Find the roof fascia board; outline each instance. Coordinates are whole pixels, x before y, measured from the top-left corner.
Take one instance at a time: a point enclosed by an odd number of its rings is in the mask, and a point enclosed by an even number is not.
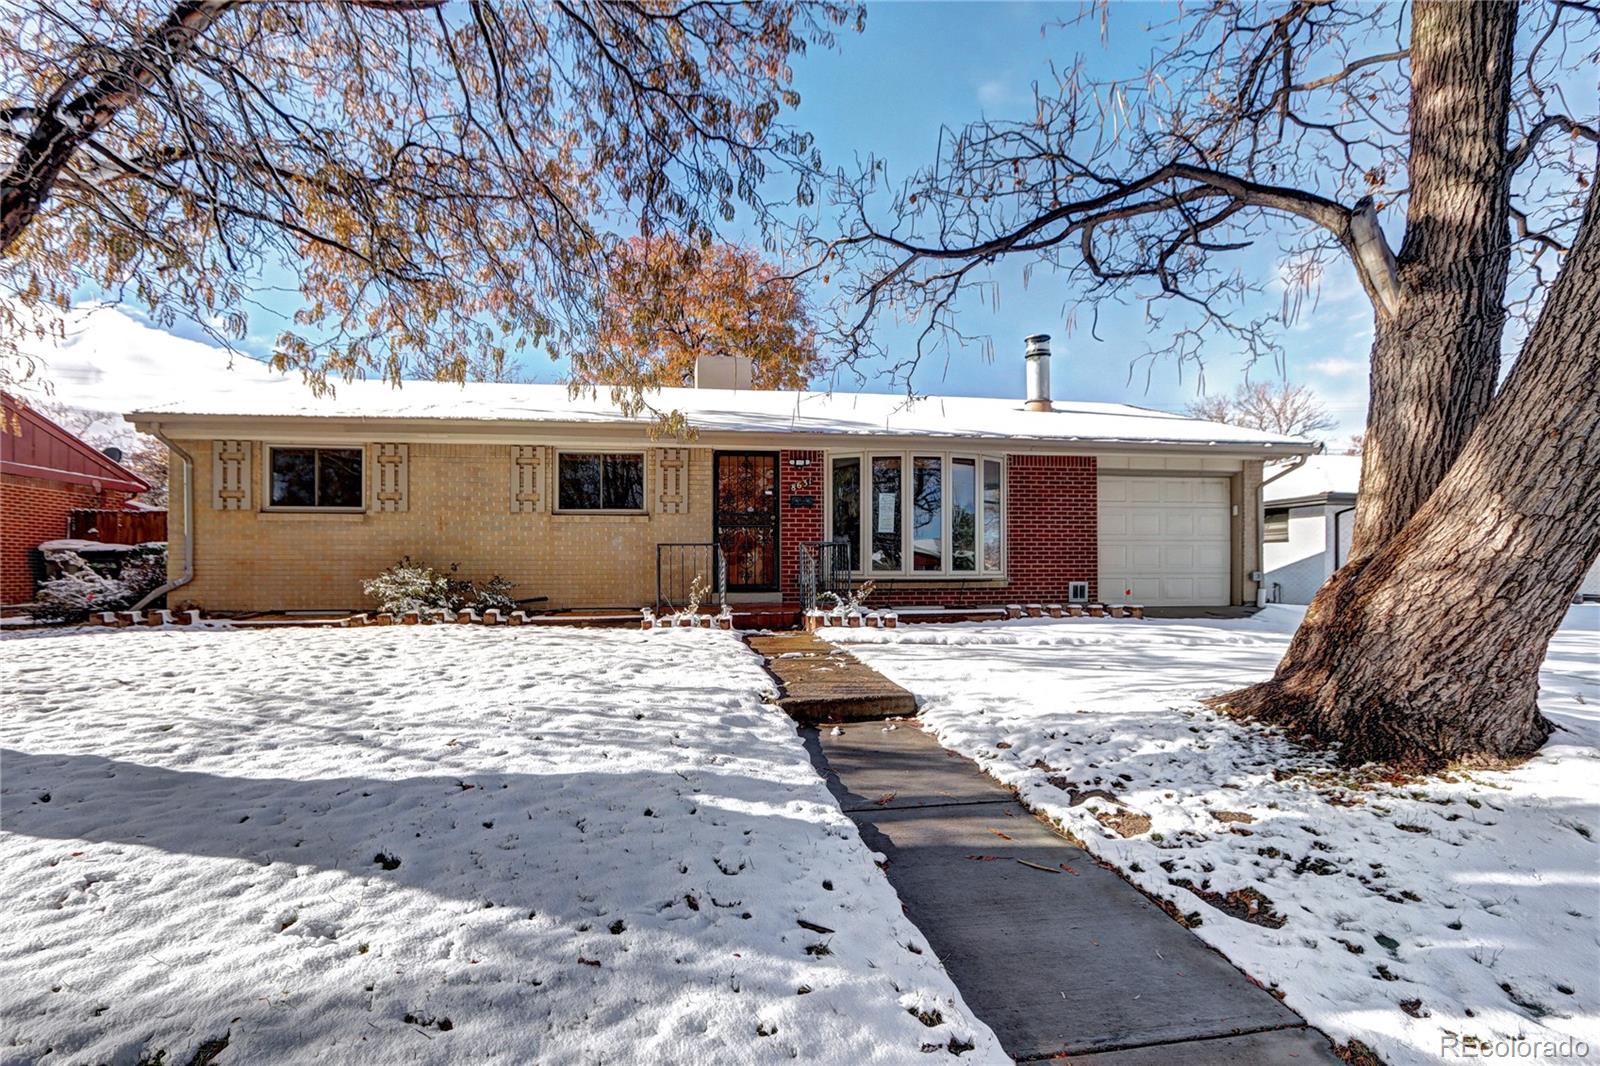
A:
[[[1323,505],[1340,505],[1354,503],[1357,497],[1352,493],[1327,492],[1319,494],[1280,499],[1268,498],[1264,500],[1264,505],[1274,509],[1279,509]]]
[[[140,480],[92,474],[34,465],[7,459],[0,461],[0,472],[52,482],[85,486],[101,491],[115,491],[138,495],[151,487]]]

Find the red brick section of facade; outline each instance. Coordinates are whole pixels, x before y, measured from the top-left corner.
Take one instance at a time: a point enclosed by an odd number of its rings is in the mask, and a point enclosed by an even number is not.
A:
[[[823,451],[780,451],[779,460],[780,512],[779,535],[779,557],[780,591],[784,602],[799,602],[798,577],[798,543],[823,539],[826,482]],[[794,500],[810,497],[810,506],[794,506]]]
[[[0,392],[0,605],[32,602],[39,558],[35,549],[39,543],[69,537],[69,513],[75,509],[115,509],[150,486],[142,479],[9,394]]]
[[[74,509],[97,508],[120,508],[129,497],[126,493],[94,490],[91,486],[71,484],[9,474],[0,474],[0,603],[11,604],[30,602],[34,597],[38,543],[68,537],[69,513]]]
[[[930,605],[954,607],[994,606],[1009,603],[1066,603],[1069,580],[1088,581],[1090,599],[1098,597],[1098,540],[1097,465],[1094,456],[1012,454],[1007,460],[1007,580],[970,583],[884,579],[868,602],[877,607]],[[784,488],[781,513],[782,591],[785,602],[799,602],[794,545],[801,541],[821,539],[825,485],[823,460],[821,452],[783,452],[780,478]],[[791,508],[790,494],[815,496],[815,509]],[[807,467],[791,467],[790,457],[812,460]]]

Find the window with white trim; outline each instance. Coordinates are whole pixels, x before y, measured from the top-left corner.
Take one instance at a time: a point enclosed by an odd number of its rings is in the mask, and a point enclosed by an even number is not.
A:
[[[268,507],[274,509],[299,509],[359,511],[364,509],[364,448],[269,446],[268,451]]]
[[[645,491],[644,454],[639,452],[563,452],[558,457],[557,509],[566,512],[598,511],[642,513],[645,509]]]
[[[851,570],[865,577],[922,576],[986,577],[1004,574],[1004,459],[999,456],[915,451],[829,455],[828,537],[850,544]]]

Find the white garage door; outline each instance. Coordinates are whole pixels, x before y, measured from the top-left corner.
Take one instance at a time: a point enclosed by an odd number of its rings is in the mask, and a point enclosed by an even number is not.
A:
[[[1107,603],[1120,602],[1129,589],[1128,600],[1148,606],[1212,606],[1230,604],[1230,527],[1231,505],[1227,478],[1101,476],[1098,480],[1099,560],[1099,598]]]

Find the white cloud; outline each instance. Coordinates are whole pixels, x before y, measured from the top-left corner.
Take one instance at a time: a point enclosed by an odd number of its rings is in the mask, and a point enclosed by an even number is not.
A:
[[[1366,368],[1366,361],[1337,357],[1331,357],[1312,362],[1307,366],[1311,370],[1332,377],[1346,377],[1364,373]]]
[[[1013,93],[1005,81],[997,79],[990,79],[982,83],[977,87],[976,94],[978,102],[985,107],[995,107],[1005,104],[1013,98]]]

